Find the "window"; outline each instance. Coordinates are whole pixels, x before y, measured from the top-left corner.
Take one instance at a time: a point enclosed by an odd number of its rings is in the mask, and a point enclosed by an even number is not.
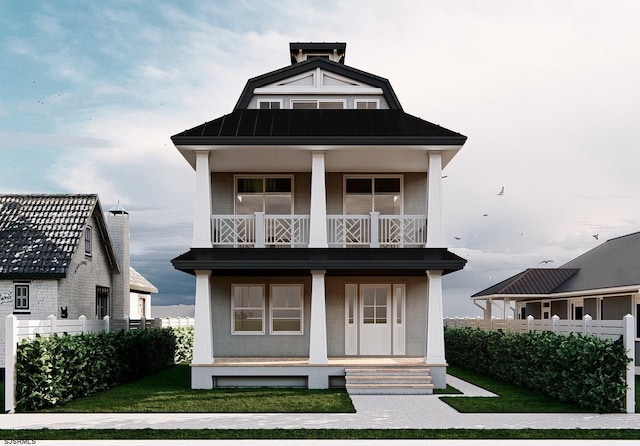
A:
[[[29,310],[29,284],[15,284],[14,290],[15,292],[15,310]]]
[[[264,293],[264,286],[260,285],[233,285],[232,290],[232,334],[264,334],[264,310],[265,306]]]
[[[291,108],[294,109],[342,109],[346,108],[344,100],[291,100]]]
[[[363,286],[362,288],[363,298],[362,306],[363,312],[363,324],[387,324],[387,313],[388,291],[386,286]]]
[[[355,108],[358,109],[378,109],[379,107],[379,100],[355,100]]]
[[[272,285],[270,289],[270,293],[271,311],[270,315],[271,323],[271,334],[302,334],[303,330],[303,321],[302,317],[303,313],[303,289],[302,285]]]
[[[109,288],[101,286],[96,286],[96,318],[101,319],[109,314]]]
[[[383,215],[398,215],[402,213],[401,185],[401,177],[347,177],[345,180],[345,213],[349,215],[364,215],[372,212],[378,212]]]
[[[292,177],[236,177],[236,214],[241,215],[248,215],[258,212],[262,212],[273,215],[288,215],[292,213],[293,202],[292,185]]]
[[[91,256],[92,252],[92,230],[90,226],[85,227],[84,236],[84,243],[85,255]]]
[[[259,100],[258,103],[258,108],[261,109],[281,109],[282,107],[282,101],[278,100],[274,101],[268,100]]]

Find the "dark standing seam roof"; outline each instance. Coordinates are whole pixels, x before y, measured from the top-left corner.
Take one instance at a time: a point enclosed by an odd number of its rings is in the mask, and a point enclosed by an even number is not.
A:
[[[580,270],[576,269],[566,268],[546,269],[528,269],[491,287],[473,295],[472,297],[478,297],[494,295],[541,294],[550,294]]]
[[[344,65],[340,63],[321,58],[313,58],[249,79],[247,82],[233,110],[247,109],[252,97],[255,89],[269,85],[296,75],[311,71],[318,67],[328,71],[372,86],[383,90],[383,95],[387,102],[389,108],[394,109],[402,110],[400,103],[390,83],[387,79]]]
[[[465,136],[398,110],[300,110],[282,109],[278,110],[248,109],[239,110],[172,136],[173,144],[227,144],[231,145],[250,144],[254,145],[287,144],[357,144],[380,145],[395,144],[404,145],[462,145],[467,140]]]
[[[0,195],[0,277],[64,277],[76,248],[84,239],[84,229],[98,202],[98,195]],[[95,228],[93,243],[95,244],[101,228]]]

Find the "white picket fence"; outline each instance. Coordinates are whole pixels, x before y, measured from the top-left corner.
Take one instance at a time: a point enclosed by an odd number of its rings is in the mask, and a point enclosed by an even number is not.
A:
[[[43,320],[22,320],[13,315],[7,315],[5,329],[5,410],[12,414],[15,409],[16,361],[17,353],[17,345],[25,339],[32,339],[37,336],[46,337],[56,334],[63,335],[80,335],[90,333],[98,333],[123,330],[134,330],[165,327],[172,327],[176,328],[194,326],[194,318],[118,319],[111,319],[108,315],[101,319],[87,319],[84,315],[76,319],[59,319],[52,315]]]
[[[493,331],[497,330],[522,332],[539,331],[548,331],[565,335],[574,334],[591,335],[602,339],[617,340],[622,336],[627,355],[630,361],[627,367],[626,379],[627,383],[626,408],[628,413],[635,413],[635,318],[628,313],[622,320],[594,320],[587,313],[582,320],[562,320],[556,314],[549,320],[535,319],[531,315],[524,319],[499,319],[493,318],[489,319],[479,318],[444,318],[444,326],[451,328],[463,328],[467,327]]]

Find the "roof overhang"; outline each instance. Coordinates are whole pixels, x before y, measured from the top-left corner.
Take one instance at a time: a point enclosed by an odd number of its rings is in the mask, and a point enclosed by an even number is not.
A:
[[[470,299],[474,301],[483,301],[490,300],[495,301],[507,299],[513,301],[521,301],[540,300],[568,298],[591,297],[632,294],[636,293],[640,294],[640,283],[634,285],[630,285],[615,287],[594,289],[582,290],[576,290],[567,292],[544,294],[497,294],[473,297]]]

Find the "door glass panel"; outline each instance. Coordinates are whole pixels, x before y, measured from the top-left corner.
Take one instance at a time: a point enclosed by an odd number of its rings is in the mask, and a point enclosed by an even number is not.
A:
[[[363,322],[366,324],[373,324],[374,322],[375,307],[373,306],[365,306],[363,309]]]
[[[364,305],[369,307],[375,305],[375,297],[374,290],[369,288],[368,288],[364,290]]]
[[[377,307],[376,308],[376,324],[386,324],[387,320],[387,310],[386,306],[379,306]]]

